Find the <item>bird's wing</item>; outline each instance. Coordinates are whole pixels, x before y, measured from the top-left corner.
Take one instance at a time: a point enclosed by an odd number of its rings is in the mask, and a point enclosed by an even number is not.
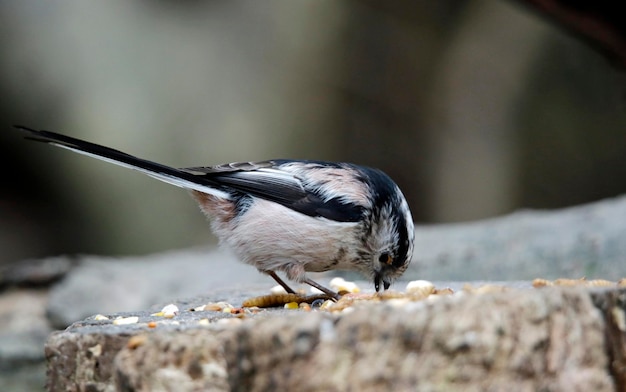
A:
[[[290,164],[296,162],[306,165],[308,161],[272,160],[272,161],[233,163],[210,167],[185,168],[181,170],[201,176],[229,187],[235,190],[277,203],[309,216],[321,217],[340,222],[356,222],[362,217],[363,207],[355,203],[348,202],[342,199],[324,197],[321,189],[311,186],[302,173],[298,174],[286,169]],[[315,170],[324,170],[323,164],[331,165],[336,169],[336,163],[315,162]]]

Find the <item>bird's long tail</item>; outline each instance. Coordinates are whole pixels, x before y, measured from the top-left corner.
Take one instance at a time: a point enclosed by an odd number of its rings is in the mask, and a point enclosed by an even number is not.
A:
[[[15,128],[19,129],[27,134],[26,139],[42,142],[64,148],[85,155],[117,165],[139,171],[164,182],[184,188],[211,194],[220,197],[225,198],[229,197],[228,193],[216,188],[207,178],[178,169],[147,160],[142,159],[111,148],[67,136],[53,132],[42,130],[36,130],[23,126],[16,125]]]

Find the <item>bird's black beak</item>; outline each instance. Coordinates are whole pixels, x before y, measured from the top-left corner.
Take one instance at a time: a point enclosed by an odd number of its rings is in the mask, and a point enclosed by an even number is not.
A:
[[[377,272],[374,277],[374,284],[376,292],[380,292],[380,284],[382,280],[384,290],[387,290],[390,286],[390,282],[382,278],[382,274],[379,272]]]

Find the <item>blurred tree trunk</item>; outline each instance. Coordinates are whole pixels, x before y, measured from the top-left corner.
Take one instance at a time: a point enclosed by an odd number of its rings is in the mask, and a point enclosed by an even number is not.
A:
[[[503,213],[515,208],[518,180],[518,153],[516,146],[515,112],[519,97],[525,90],[525,82],[538,54],[542,52],[546,29],[542,23],[530,15],[518,12],[506,3],[483,1],[472,2],[440,62],[433,86],[428,121],[430,141],[428,150],[429,166],[433,171],[429,185],[431,219],[438,221],[469,220]]]
[[[621,68],[626,68],[626,24],[624,18],[623,6],[618,2],[605,1],[601,2],[595,2],[555,0],[518,0],[518,2],[533,9],[544,17],[564,27],[569,30],[611,59],[613,64]]]

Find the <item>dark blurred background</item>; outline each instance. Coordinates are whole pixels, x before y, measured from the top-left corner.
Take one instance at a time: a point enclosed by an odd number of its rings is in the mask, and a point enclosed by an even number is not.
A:
[[[186,192],[125,169],[51,147],[24,141],[10,126],[15,123],[65,133],[167,164],[182,167],[283,157],[349,161],[382,168],[396,180],[409,199],[417,223],[457,222],[491,217],[524,208],[555,208],[585,203],[626,193],[626,79],[619,45],[602,31],[612,23],[590,12],[592,34],[575,26],[578,20],[544,12],[542,1],[286,1],[127,1],[87,2],[72,0],[64,2],[0,1],[0,110],[3,120],[0,147],[3,168],[0,189],[0,263],[61,253],[139,254],[214,242],[204,218]]]

